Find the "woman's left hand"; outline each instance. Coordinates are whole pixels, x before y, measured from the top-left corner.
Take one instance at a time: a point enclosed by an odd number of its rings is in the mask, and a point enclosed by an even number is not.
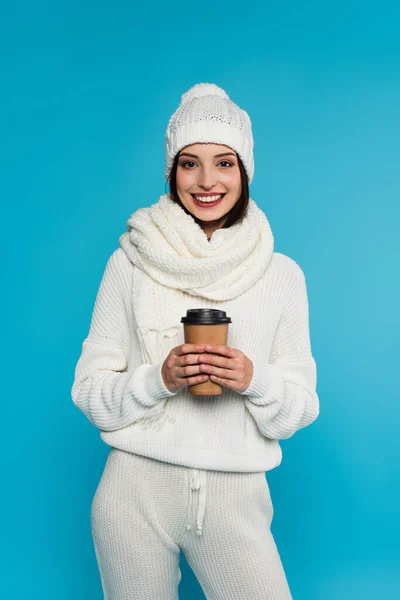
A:
[[[204,353],[199,354],[200,371],[209,374],[210,380],[218,384],[232,389],[241,392],[245,391],[249,386],[253,376],[253,363],[241,350],[222,345],[213,345],[205,345]]]

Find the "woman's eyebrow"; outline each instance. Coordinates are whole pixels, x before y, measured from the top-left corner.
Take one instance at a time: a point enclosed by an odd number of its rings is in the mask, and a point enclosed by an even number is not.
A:
[[[214,158],[225,156],[229,155],[236,156],[235,153],[231,152],[225,152],[223,153],[222,153],[214,155]],[[183,152],[179,155],[182,156],[188,156],[196,158],[200,158],[197,155],[186,152]]]

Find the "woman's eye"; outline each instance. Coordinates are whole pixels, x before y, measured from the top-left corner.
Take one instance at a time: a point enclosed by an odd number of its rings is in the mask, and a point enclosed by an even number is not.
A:
[[[192,161],[184,161],[186,162],[182,162],[181,165],[183,167],[185,167],[190,164],[192,165],[196,164]],[[222,165],[224,163],[228,165],[229,166],[233,166],[233,164],[229,161],[222,161],[218,164]]]

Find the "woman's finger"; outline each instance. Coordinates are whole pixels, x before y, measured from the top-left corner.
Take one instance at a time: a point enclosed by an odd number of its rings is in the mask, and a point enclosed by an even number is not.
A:
[[[200,354],[197,361],[201,364],[205,363],[208,364],[229,369],[237,369],[237,363],[234,359],[223,356],[216,355],[210,354]]]
[[[211,375],[215,375],[222,379],[226,380],[230,380],[237,381],[240,376],[237,370],[221,368],[214,365],[202,364],[201,363],[200,368],[201,372],[205,372]]]
[[[181,379],[184,378],[190,377],[190,376],[198,374],[202,372],[199,364],[195,364],[197,365],[186,365],[182,367],[177,367],[175,373],[176,377]]]

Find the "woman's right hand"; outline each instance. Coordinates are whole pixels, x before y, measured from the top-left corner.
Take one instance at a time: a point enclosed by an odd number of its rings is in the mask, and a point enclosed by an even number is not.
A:
[[[189,386],[206,381],[210,377],[206,374],[200,372],[200,364],[198,361],[199,354],[203,353],[205,348],[205,344],[197,344],[185,343],[171,349],[162,366],[161,372],[164,384],[170,392],[176,392],[180,389]]]

